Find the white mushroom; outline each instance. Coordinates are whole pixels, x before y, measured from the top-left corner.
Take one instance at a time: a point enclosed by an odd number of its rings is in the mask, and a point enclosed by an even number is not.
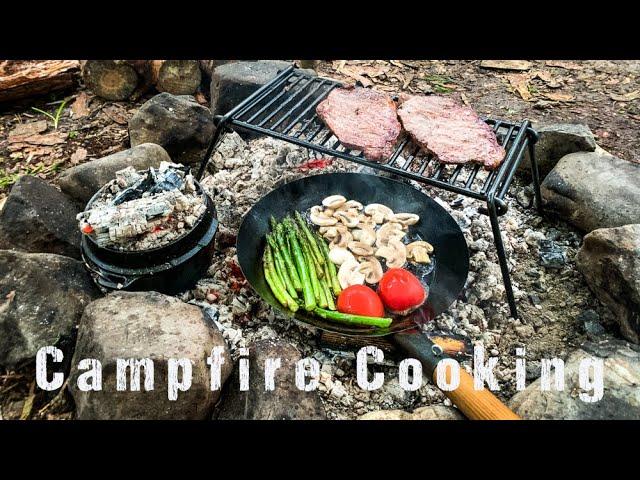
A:
[[[406,256],[407,254],[405,245],[400,240],[393,238],[391,238],[386,246],[379,247],[375,254],[377,257],[381,257],[385,259],[387,268],[401,268],[406,262]]]
[[[359,213],[355,210],[350,210],[342,211],[343,210],[334,212],[334,218],[338,218],[345,226],[349,228],[353,228],[357,226],[359,222]]]
[[[338,280],[343,290],[350,286],[355,285],[362,285],[365,280],[365,275],[359,271],[360,265],[355,259],[352,261],[348,260],[341,265],[338,272]]]
[[[336,225],[338,221],[335,217],[326,216],[322,211],[321,207],[317,206],[313,206],[310,211],[310,219],[312,223],[318,226],[329,226]]]
[[[363,210],[363,206],[360,202],[353,200],[348,200],[348,201],[337,208],[336,207],[336,211],[355,210],[359,211]]]
[[[348,247],[355,255],[364,256],[369,256],[374,254],[374,249],[373,247],[362,242],[353,241],[348,243]]]
[[[427,242],[423,241],[416,241],[411,243],[406,246],[407,256],[408,259],[411,259],[418,263],[423,263],[427,264],[431,262],[429,254],[433,252],[433,246]]]
[[[366,261],[362,262],[358,270],[361,273],[365,275],[365,281],[370,284],[375,284],[379,282],[382,278],[384,272],[380,263],[375,257],[371,257]]]
[[[407,213],[396,213],[391,216],[390,221],[397,222],[404,226],[408,226],[416,224],[420,218],[417,214]]]
[[[341,195],[333,195],[323,199],[322,204],[326,207],[333,209],[335,209],[343,205],[347,201],[345,197]]]
[[[374,229],[370,227],[366,226],[359,225],[359,228],[353,230],[352,233],[354,240],[364,243],[368,245],[373,245],[376,240],[376,233]]]
[[[337,247],[346,248],[349,242],[353,241],[353,238],[347,227],[339,224],[336,228],[336,236],[332,240],[330,245],[330,249]]]
[[[353,260],[355,261],[354,255],[348,250],[345,248],[337,247],[330,250],[329,255],[329,260],[333,263],[337,265],[341,265],[347,261]]]
[[[366,227],[374,229],[377,225],[373,218],[371,216],[364,214],[360,214],[358,227],[361,228]]]
[[[388,207],[384,205],[375,203],[367,205],[364,209],[365,213],[372,217],[376,224],[382,224],[386,220],[387,220],[393,215],[393,211]]]
[[[381,247],[386,246],[391,239],[395,239],[400,240],[406,235],[406,232],[402,230],[402,225],[398,223],[392,222],[388,222],[381,226],[376,233],[376,246]]]

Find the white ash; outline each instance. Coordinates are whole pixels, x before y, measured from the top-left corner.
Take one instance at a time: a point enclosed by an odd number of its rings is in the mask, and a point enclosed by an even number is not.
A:
[[[521,318],[517,321],[510,317],[489,218],[479,212],[481,202],[409,182],[437,200],[458,222],[469,246],[470,270],[461,298],[429,325],[427,330],[441,330],[463,336],[473,342],[483,342],[487,352],[500,358],[496,373],[502,385],[497,395],[505,400],[515,393],[514,351],[517,346],[525,346],[534,372],[537,359],[565,355],[584,339],[575,325],[575,318],[582,310],[595,309],[605,321],[607,315],[593,298],[573,263],[573,258],[582,238],[575,231],[559,222],[539,217],[535,210],[524,210],[509,194],[505,199],[510,209],[500,220],[514,290]],[[322,366],[319,390],[330,419],[351,419],[370,411],[392,409],[412,410],[422,406],[451,403],[426,377],[418,391],[400,394],[397,388],[398,362],[389,356],[375,368],[385,374],[386,382],[381,389],[371,392],[363,391],[356,383],[355,351],[338,351],[320,347],[316,339],[317,332],[274,311],[255,294],[245,282],[238,267],[235,245],[217,249],[207,276],[191,291],[184,294],[183,299],[216,310],[216,320],[235,357],[238,349],[259,339],[280,337],[294,344],[303,355],[315,358]],[[337,160],[321,170],[300,169],[310,158],[307,150],[270,138],[261,138],[246,144],[237,134],[227,134],[213,158],[215,173],[204,179],[202,185],[212,196],[224,229],[232,236],[236,234],[243,215],[264,195],[280,184],[306,175],[324,172],[363,170],[358,165]],[[568,262],[561,270],[550,270],[541,266],[536,245],[543,237],[554,241],[567,250]],[[531,190],[517,178],[511,190],[514,195],[531,194]],[[540,297],[542,309],[530,302],[532,293]],[[462,365],[469,367],[468,359]]]
[[[197,193],[192,174],[184,174],[183,165],[162,162],[157,172],[152,168],[142,174],[138,172],[131,166],[116,172],[116,178],[106,185],[101,196],[92,204],[92,208],[79,214],[77,218],[82,232],[91,236],[99,246],[119,249],[124,251],[143,250],[161,247],[175,241],[190,231],[206,211],[204,195]],[[144,191],[139,198],[118,202],[119,198],[144,184],[147,174],[156,180],[151,186],[153,190]]]

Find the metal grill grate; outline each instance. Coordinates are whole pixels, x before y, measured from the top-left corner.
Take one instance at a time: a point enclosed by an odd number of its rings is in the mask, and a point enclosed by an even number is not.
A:
[[[367,160],[360,151],[345,148],[316,114],[316,107],[333,89],[342,85],[337,81],[309,75],[292,67],[283,72],[228,113],[217,120],[233,127],[263,133],[310,149],[320,155],[337,157],[475,198],[486,200],[491,195],[500,200],[504,197],[512,180],[515,170],[527,147],[531,130],[528,120],[518,123],[492,119],[484,119],[493,129],[499,141],[507,152],[505,159],[497,170],[487,171],[479,164],[450,165],[442,163],[416,145],[406,136],[400,139],[393,154],[386,162],[380,163]]]

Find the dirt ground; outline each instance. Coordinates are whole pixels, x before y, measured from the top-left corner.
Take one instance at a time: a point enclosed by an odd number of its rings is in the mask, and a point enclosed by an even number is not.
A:
[[[640,61],[532,61],[523,72],[482,67],[480,61],[331,61],[318,64],[319,74],[350,82],[357,81],[388,92],[434,93],[452,96],[474,107],[480,114],[510,120],[528,119],[535,123],[586,123],[594,133],[597,143],[611,153],[627,160],[640,163]],[[55,184],[58,174],[66,168],[128,148],[127,121],[153,93],[135,103],[103,101],[82,88],[74,92],[0,108],[0,205],[16,179],[23,174],[39,175]],[[573,348],[581,336],[561,322],[539,329],[537,318],[575,315],[589,308],[600,310],[587,291],[571,260],[581,240],[565,225],[546,223],[543,229],[556,228],[569,249],[570,262],[560,276],[548,276],[546,289],[563,295],[541,295],[540,306],[527,305],[522,313],[526,323],[534,329],[537,336],[548,337],[540,343],[554,346],[546,349],[560,355]],[[32,366],[16,372],[0,371],[0,397],[10,401],[2,401],[4,418],[68,418],[72,416],[66,388],[57,397],[36,392]],[[526,275],[533,263],[515,273],[514,279],[525,292],[535,292],[539,278]],[[496,337],[494,345],[500,350],[511,345],[513,337],[532,334],[524,327],[511,326],[502,339]],[[56,129],[52,119],[32,109],[37,107],[54,115],[61,101],[65,101]],[[205,95],[199,95],[199,102],[206,103]]]

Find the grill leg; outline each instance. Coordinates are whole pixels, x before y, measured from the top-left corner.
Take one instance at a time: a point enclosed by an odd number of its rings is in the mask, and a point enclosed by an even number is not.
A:
[[[537,209],[541,214],[542,210],[542,201],[540,187],[540,183],[539,172],[537,162],[535,155],[535,144],[530,137],[528,144],[532,177],[533,178],[535,199]]]
[[[491,223],[493,234],[504,284],[511,315],[514,319],[518,318],[516,305],[511,282],[504,245],[503,245],[495,201],[491,198],[487,203],[488,211]]]
[[[219,140],[222,133],[225,129],[225,122],[220,122],[216,127],[216,129],[213,135],[210,143],[204,156],[197,175],[197,181],[201,180],[207,165],[212,154]]]

